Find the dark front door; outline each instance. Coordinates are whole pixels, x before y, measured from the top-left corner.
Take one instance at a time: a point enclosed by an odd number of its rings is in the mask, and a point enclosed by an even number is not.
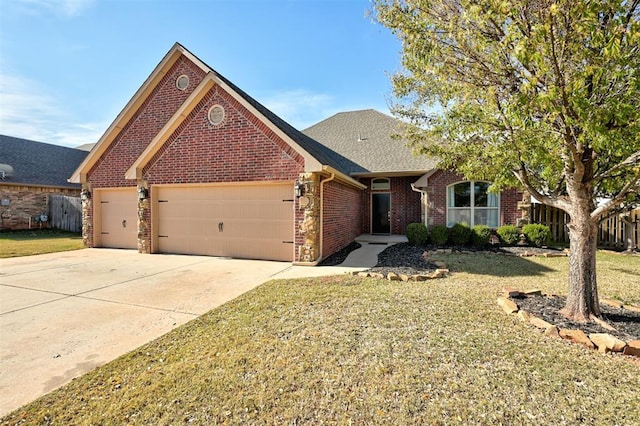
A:
[[[390,193],[372,193],[372,234],[390,234]]]

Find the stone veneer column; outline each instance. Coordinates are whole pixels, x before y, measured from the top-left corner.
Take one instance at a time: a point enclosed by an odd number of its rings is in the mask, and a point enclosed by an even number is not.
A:
[[[304,216],[302,222],[299,227],[300,234],[304,236],[304,244],[299,247],[298,262],[315,262],[320,256],[319,248],[320,236],[320,209],[319,178],[316,173],[301,173],[299,179],[300,183],[304,184],[305,194],[298,199],[298,204],[304,211]]]
[[[517,219],[516,225],[521,226],[529,224],[531,220],[530,216],[531,204],[531,197],[530,193],[525,189],[522,193],[522,199],[517,203],[517,207],[521,212],[521,217]]]
[[[93,234],[93,229],[92,225],[93,215],[92,203],[93,203],[92,195],[88,186],[84,184],[81,191],[82,221],[82,233],[83,245],[86,247],[94,247]]]
[[[151,251],[150,243],[151,239],[149,222],[150,222],[151,213],[150,209],[151,203],[151,195],[148,184],[145,180],[139,180],[137,189],[139,194],[140,189],[143,189],[147,191],[147,196],[143,199],[137,198],[137,211],[138,215],[137,222],[137,228],[138,232],[137,236],[138,250],[139,253],[145,253],[149,254]]]

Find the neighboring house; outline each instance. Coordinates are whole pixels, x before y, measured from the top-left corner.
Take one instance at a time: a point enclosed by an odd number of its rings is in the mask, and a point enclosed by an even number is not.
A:
[[[79,184],[68,183],[67,179],[85,158],[88,153],[80,150],[13,137],[0,135],[0,230],[9,230],[25,229],[46,225],[46,217],[48,210],[48,196],[54,194],[73,196],[79,196],[81,188]]]
[[[300,132],[281,119],[180,45],[176,43],[150,75],[69,180],[83,185],[84,238],[87,245],[93,247],[136,248],[143,253],[178,253],[279,260],[312,265],[348,244],[361,233],[403,233],[410,222],[444,223],[448,214],[452,220],[467,217],[478,223],[484,216],[505,223],[515,222],[515,194],[490,198],[479,192],[467,195],[475,205],[466,208],[464,185],[446,187],[462,179],[453,174],[435,171],[433,163],[424,157],[413,157],[402,142],[389,137],[398,121],[372,110],[339,114]],[[452,195],[452,208],[446,207],[447,191]]]

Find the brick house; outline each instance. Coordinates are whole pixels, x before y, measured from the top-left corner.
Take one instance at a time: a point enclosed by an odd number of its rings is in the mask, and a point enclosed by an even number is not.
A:
[[[343,247],[362,233],[403,234],[408,223],[422,221],[431,224],[469,217],[471,222],[515,223],[517,211],[508,207],[517,202],[515,191],[490,198],[480,183],[464,182],[458,175],[434,170],[434,163],[423,157],[414,157],[402,142],[390,137],[397,122],[392,118],[372,110],[338,114],[302,132],[295,129],[177,43],[173,46],[132,98],[69,180],[83,187],[83,236],[88,247],[135,248],[144,253],[177,253],[278,260],[312,265]],[[451,209],[442,204],[451,197]]]
[[[38,142],[4,135],[0,135],[0,230],[16,230],[47,226],[46,215],[48,211],[48,200],[50,195],[79,196],[81,188],[80,184],[70,183],[67,180],[70,175],[87,156],[86,151]]]

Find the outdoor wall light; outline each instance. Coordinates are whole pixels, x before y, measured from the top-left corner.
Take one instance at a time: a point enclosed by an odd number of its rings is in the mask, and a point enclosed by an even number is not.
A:
[[[148,198],[148,191],[146,188],[142,187],[138,187],[137,194],[138,192],[138,199],[140,200],[144,200]]]
[[[298,198],[302,197],[305,193],[305,185],[302,183],[298,181],[297,181],[294,186],[294,193],[296,197],[297,198]]]
[[[91,200],[91,192],[87,189],[82,189],[80,195],[82,201],[88,201],[90,198]]]

